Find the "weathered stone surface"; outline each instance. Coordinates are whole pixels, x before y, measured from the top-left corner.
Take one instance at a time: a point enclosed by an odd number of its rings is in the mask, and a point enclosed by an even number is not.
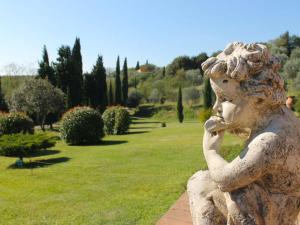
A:
[[[188,183],[188,190],[190,206],[194,225],[218,225],[222,224],[243,225],[290,225],[295,224],[300,208],[300,121],[285,105],[284,82],[278,74],[279,64],[278,60],[270,54],[267,48],[260,44],[245,44],[236,42],[230,44],[216,57],[210,58],[201,65],[206,75],[210,77],[212,86],[217,98],[214,107],[215,114],[204,125],[205,131],[203,141],[203,147],[204,155],[208,165],[208,171],[199,171],[191,177]],[[239,156],[229,163],[222,158],[218,153],[225,132],[230,132],[247,138],[246,144]]]

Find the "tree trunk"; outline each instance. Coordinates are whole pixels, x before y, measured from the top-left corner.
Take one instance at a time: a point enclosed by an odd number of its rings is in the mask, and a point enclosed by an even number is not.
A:
[[[41,128],[44,132],[45,130],[45,125],[44,127],[46,116],[47,115],[43,115],[41,124]]]

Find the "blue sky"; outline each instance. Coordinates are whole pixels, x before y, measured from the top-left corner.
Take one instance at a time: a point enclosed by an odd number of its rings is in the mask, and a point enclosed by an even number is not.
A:
[[[83,0],[54,0],[50,1],[32,0],[0,0],[0,69],[12,62],[19,64],[37,66],[37,62],[41,59],[42,47],[46,44],[51,61],[55,61],[57,54],[57,49],[63,44],[73,45],[75,37],[80,37],[81,41],[84,71],[89,71],[96,60],[98,54],[103,55],[105,67],[115,67],[116,58],[119,54],[122,60],[127,56],[129,66],[135,66],[138,59],[142,65],[148,59],[150,63],[162,66],[171,62],[174,57],[181,55],[196,55],[204,51],[208,53],[224,48],[228,42],[235,41],[251,42],[262,41],[267,41],[275,38],[287,30],[292,34],[300,35],[300,1],[287,0],[283,1],[275,0],[228,1],[176,0]]]

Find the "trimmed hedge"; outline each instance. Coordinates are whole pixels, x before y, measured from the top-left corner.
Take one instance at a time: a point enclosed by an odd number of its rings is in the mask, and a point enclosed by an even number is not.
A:
[[[97,111],[89,107],[75,107],[66,112],[63,116],[61,124],[60,133],[61,131],[61,136],[67,143],[72,145],[93,144],[99,143],[99,142],[104,135],[103,128],[103,121],[100,112]]]
[[[104,113],[103,112],[104,129],[105,133],[111,135],[117,135],[124,134],[128,131],[130,124],[130,117],[129,113],[125,108],[121,107],[112,107],[107,109],[106,109]]]
[[[41,150],[49,148],[54,146],[56,142],[55,143],[54,137],[49,137],[45,134],[24,134],[18,133],[20,134],[2,135],[0,138],[0,155],[7,156],[19,157],[22,160],[23,157],[27,157],[32,155]]]
[[[34,132],[34,123],[26,114],[18,112],[13,112],[11,113],[1,113],[0,116],[0,135],[6,134],[25,133],[33,134]]]

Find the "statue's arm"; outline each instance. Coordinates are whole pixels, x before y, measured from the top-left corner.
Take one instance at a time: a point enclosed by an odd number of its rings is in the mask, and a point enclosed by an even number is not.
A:
[[[207,139],[214,139],[211,144],[204,144],[204,153],[212,179],[217,183],[222,191],[230,192],[231,191],[245,186],[255,181],[267,173],[275,162],[273,156],[282,149],[283,142],[281,141],[279,136],[271,132],[267,132],[258,136],[244,149],[242,153],[231,162],[229,163],[220,156],[218,152],[220,146],[221,138],[215,137],[211,137]],[[211,135],[208,131],[204,136]]]

